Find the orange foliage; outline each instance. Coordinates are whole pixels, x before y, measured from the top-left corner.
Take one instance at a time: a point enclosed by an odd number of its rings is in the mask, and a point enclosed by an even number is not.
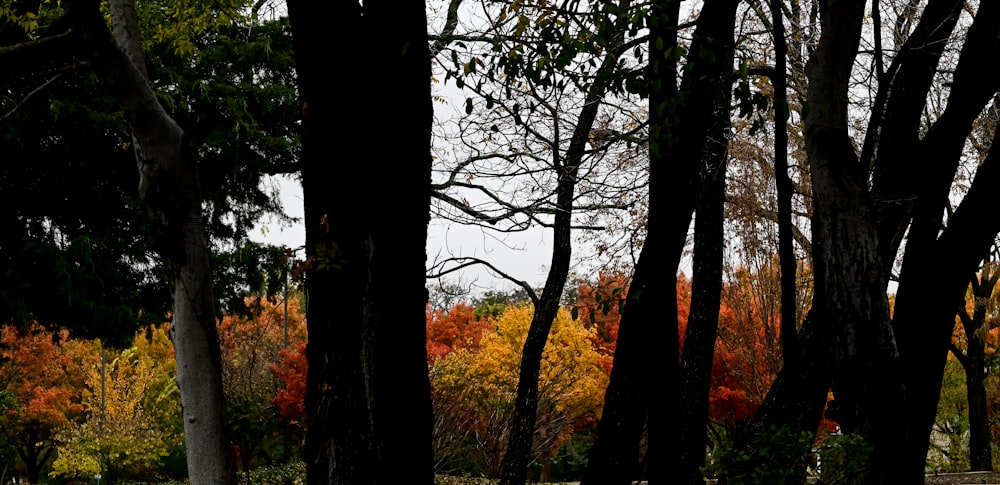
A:
[[[768,277],[777,278],[777,274],[761,276],[740,270],[735,273],[736,280],[725,285],[723,290],[719,321],[719,331],[713,367],[709,414],[714,421],[722,423],[728,428],[738,425],[750,419],[759,407],[782,365],[780,334],[779,294],[768,290],[775,290],[777,285],[769,285]]]
[[[627,294],[629,280],[626,276],[601,274],[596,284],[581,282],[578,287],[577,309],[578,317],[582,319],[586,328],[594,330],[591,339],[594,346],[601,355],[601,365],[605,373],[610,375],[621,316],[620,311]]]
[[[100,353],[91,343],[70,339],[68,330],[50,331],[36,323],[26,330],[21,330],[13,326],[4,326],[0,332],[0,361],[4,362],[4,373],[7,377],[6,389],[15,395],[23,407],[22,421],[54,428],[67,424],[70,418],[82,412],[78,389],[82,389],[86,376],[86,370],[99,360]]]
[[[285,346],[286,314],[284,302],[272,302],[265,298],[248,298],[245,305],[255,313],[251,318],[232,315],[225,316],[219,324],[220,344],[222,351],[223,375],[227,396],[258,403],[272,403],[278,407],[280,414],[291,422],[296,422],[303,417],[307,366],[305,352],[307,333],[305,318],[299,299],[292,296],[287,300],[287,347]]]
[[[480,319],[476,317],[474,307],[464,303],[458,303],[447,311],[437,310],[432,311],[428,308],[426,315],[426,325],[428,364],[432,364],[438,359],[456,350],[463,349],[474,352],[479,349],[482,336],[485,332],[493,330],[494,324],[491,318],[487,317]]]

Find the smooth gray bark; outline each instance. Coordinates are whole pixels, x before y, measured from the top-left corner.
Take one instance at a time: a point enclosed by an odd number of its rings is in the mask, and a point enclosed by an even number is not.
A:
[[[177,379],[181,396],[189,479],[195,485],[227,485],[233,482],[232,460],[227,433],[219,347],[216,325],[208,240],[202,217],[202,202],[197,167],[183,131],[161,106],[139,68],[114,42],[95,1],[80,0],[64,3],[79,35],[88,44],[92,66],[119,101],[132,130],[137,152],[140,178],[139,195],[154,227],[153,239],[162,258],[173,300],[171,332],[177,363]],[[138,28],[135,22],[134,9],[130,15],[126,9],[115,14],[121,36],[118,41],[128,46],[137,41]],[[125,50],[136,53],[133,45]],[[127,7],[130,2],[114,4]]]

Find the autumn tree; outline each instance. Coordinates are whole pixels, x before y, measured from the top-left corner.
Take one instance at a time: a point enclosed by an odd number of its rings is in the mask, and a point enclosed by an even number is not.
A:
[[[306,358],[306,340],[298,340],[294,346],[281,349],[279,353],[280,362],[271,364],[271,369],[282,384],[272,401],[277,407],[282,418],[286,420],[288,424],[304,431],[306,413],[305,412],[306,379],[308,370],[308,362]]]
[[[280,381],[274,370],[283,349],[297,347],[306,340],[304,314],[300,308],[299,299],[292,295],[286,304],[260,297],[247,298],[245,302],[249,316],[227,315],[219,322],[220,345],[222,350],[222,374],[227,406],[227,414],[231,429],[231,435],[242,470],[249,470],[252,463],[265,463],[276,460],[287,444],[281,440],[282,433],[277,429],[279,408],[272,403],[281,391]]]
[[[427,310],[427,342],[428,364],[432,365],[438,359],[458,350],[463,349],[475,352],[480,348],[483,335],[494,328],[489,314],[482,317],[478,315],[475,307],[465,303],[457,303],[448,310]]]
[[[287,2],[293,42],[302,127],[302,173],[306,254],[305,285],[309,301],[306,317],[309,337],[306,407],[308,425],[305,448],[308,484],[432,483],[431,410],[425,336],[425,266],[429,204],[431,100],[425,3],[380,1],[339,4],[298,0]],[[342,52],[337,64],[366,74],[351,81],[352,95],[342,96],[343,80],[332,74],[329,53]],[[331,136],[346,140],[361,147],[378,147],[369,160],[360,161],[346,150],[330,150]],[[368,200],[359,204],[358,192],[337,187],[338,181],[372,189],[363,192]]]
[[[18,405],[4,408],[2,432],[8,442],[14,445],[31,481],[38,482],[43,466],[55,456],[56,435],[76,422],[84,410],[79,389],[83,388],[89,372],[100,360],[100,350],[94,343],[71,339],[66,329],[50,330],[36,324],[23,329],[8,325],[0,328],[0,383]]]
[[[992,442],[986,380],[990,367],[987,363],[987,349],[994,323],[994,293],[1000,274],[994,261],[994,250],[991,248],[990,257],[986,258],[979,273],[971,279],[966,305],[957,311],[956,334],[951,343],[949,350],[964,370],[965,380],[969,437],[969,463],[972,470],[992,470]],[[995,350],[995,342],[990,350]]]
[[[545,343],[563,296],[573,258],[573,229],[580,226],[578,214],[612,205],[598,196],[611,190],[605,186],[619,187],[619,173],[630,183],[638,172],[615,171],[602,155],[623,136],[613,130],[598,131],[595,123],[602,112],[620,115],[627,98],[617,96],[634,87],[635,59],[631,54],[637,32],[632,29],[632,18],[638,11],[632,1],[624,1],[606,5],[579,5],[567,10],[552,9],[545,2],[504,5],[482,2],[470,8],[493,20],[476,31],[477,26],[456,21],[460,2],[450,2],[448,18],[433,48],[447,80],[454,78],[457,88],[466,90],[466,114],[473,115],[458,122],[454,155],[442,149],[440,181],[432,186],[438,217],[504,232],[517,232],[536,227],[551,229],[554,243],[543,289],[531,299],[536,310],[530,336],[525,342],[518,399],[501,481],[506,485],[525,482],[538,403],[538,373]],[[439,277],[470,263],[488,263],[496,274],[504,275],[503,269],[477,258],[456,257],[440,262],[435,272]],[[488,142],[484,150],[468,142],[475,137]],[[520,288],[532,289],[525,281],[514,281]]]
[[[169,456],[171,448],[180,444],[180,430],[159,419],[164,414],[174,412],[181,406],[174,374],[168,374],[173,368],[153,359],[169,348],[163,330],[152,328],[149,332],[160,337],[153,346],[147,341],[117,353],[111,352],[105,365],[95,365],[88,369],[87,385],[83,392],[84,420],[63,429],[57,437],[59,443],[58,456],[52,464],[51,476],[73,479],[88,478],[100,473],[110,481],[155,478],[165,456]],[[136,341],[145,340],[145,330],[136,335]]]
[[[447,430],[452,441],[464,441],[479,456],[474,460],[488,476],[498,476],[502,471],[502,458],[507,448],[505,441],[511,439],[509,432],[514,410],[523,342],[527,337],[532,319],[532,306],[509,306],[483,336],[479,348],[458,348],[435,362],[431,369],[435,398],[453,401],[472,416],[466,427]],[[600,356],[592,342],[594,331],[587,329],[581,320],[573,320],[569,310],[561,309],[554,324],[552,334],[547,344],[541,369],[539,412],[534,429],[532,461],[542,466],[541,480],[545,480],[547,466],[560,446],[567,443],[573,432],[593,426],[599,416],[603,391],[607,377],[600,364]],[[444,407],[449,403],[436,403],[436,407]]]

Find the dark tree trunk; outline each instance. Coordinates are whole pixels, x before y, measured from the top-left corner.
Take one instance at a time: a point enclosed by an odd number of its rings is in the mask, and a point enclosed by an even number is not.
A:
[[[993,470],[993,445],[990,438],[990,427],[986,394],[986,343],[976,335],[977,329],[966,328],[968,339],[969,345],[967,350],[968,364],[965,368],[965,384],[969,407],[969,462],[973,471],[982,470]]]
[[[568,276],[572,252],[572,217],[578,174],[595,120],[607,91],[609,78],[617,67],[622,48],[625,30],[628,26],[628,16],[622,15],[616,19],[616,37],[609,49],[586,96],[586,102],[581,110],[568,147],[564,156],[554,150],[553,166],[557,169],[556,210],[553,222],[553,246],[551,263],[542,293],[534,303],[534,310],[520,361],[518,385],[510,433],[501,468],[501,485],[519,485],[525,483],[530,462],[533,438],[536,428],[539,378],[543,353],[551,327],[557,315]],[[618,7],[625,13],[629,10],[631,0],[623,0]]]
[[[880,80],[876,106],[871,117],[863,153],[872,153],[877,157],[872,172],[872,191],[878,204],[879,239],[883,261],[889,266],[893,263],[910,221],[915,202],[917,171],[910,168],[921,152],[919,138],[923,121],[925,101],[932,84],[943,50],[956,24],[964,2],[960,0],[931,0],[926,6],[917,25],[890,66],[884,79]],[[884,104],[877,102],[884,98]]]
[[[623,308],[611,375],[601,419],[581,485],[626,485],[641,476],[639,444],[647,418],[651,434],[646,461],[658,456],[667,461],[657,466],[669,469],[677,463],[676,453],[671,456],[668,440],[673,433],[677,407],[675,396],[652,397],[654,386],[667,391],[676,389],[678,374],[678,345],[675,271],[690,220],[694,196],[693,175],[687,174],[674,179],[681,182],[670,186],[670,170],[665,157],[671,136],[667,126],[669,106],[676,96],[676,59],[672,54],[677,45],[676,34],[680,0],[655,0],[652,5],[650,20],[650,64],[648,68],[650,92],[650,163],[647,232]],[[682,205],[671,208],[671,194],[675,189],[680,193],[676,198]]]
[[[974,309],[971,316],[964,305],[958,311],[958,316],[963,326],[967,344],[964,351],[951,343],[950,350],[962,366],[966,375],[967,399],[970,437],[969,442],[970,467],[974,471],[985,471],[992,470],[992,445],[988,414],[988,403],[985,383],[987,363],[985,357],[986,343],[984,339],[987,322],[987,302],[991,299],[1000,274],[989,256],[984,261],[980,274],[971,278],[971,291]]]
[[[970,465],[972,471],[992,471],[992,448],[991,435],[988,414],[988,402],[985,381],[986,377],[985,366],[985,344],[977,338],[974,343],[970,337],[968,347],[969,365],[966,369],[966,379],[970,436],[969,441]]]
[[[696,197],[696,178],[712,131],[724,106],[728,105],[732,69],[729,52],[735,18],[736,0],[707,1],[699,18],[682,83],[683,98],[677,97],[676,70],[676,31],[679,3],[674,1],[654,2],[650,18],[650,172],[647,234],[624,308],[611,378],[606,395],[604,413],[584,478],[584,483],[627,483],[636,471],[634,463],[643,421],[647,422],[647,476],[651,484],[669,483],[681,462],[677,447],[680,429],[677,418],[679,410],[679,358],[671,350],[678,347],[676,295],[676,280],[660,276],[677,274]],[[651,392],[654,387],[668,392]],[[676,182],[667,186],[668,177]]]
[[[810,110],[805,118],[805,137],[813,190],[813,246],[815,270],[815,300],[813,310],[830,339],[835,395],[841,411],[839,422],[846,433],[857,433],[874,447],[873,455],[867,460],[864,472],[857,477],[858,483],[896,483],[895,473],[903,463],[898,442],[906,439],[906,426],[899,410],[904,408],[903,384],[898,352],[889,319],[889,308],[884,286],[885,278],[876,235],[874,207],[867,190],[867,178],[854,151],[847,129],[848,81],[860,38],[865,2],[858,0],[829,0],[821,3],[822,37],[807,66]]]
[[[20,435],[20,442],[21,446],[18,447],[18,454],[24,463],[27,477],[30,483],[38,483],[41,470],[50,456],[54,448],[50,445],[45,445],[46,442],[51,443],[51,440],[42,440],[40,430],[36,427],[30,427]]]
[[[780,269],[781,308],[780,317],[780,330],[783,361],[786,366],[798,355],[797,332],[797,290],[798,266],[793,244],[792,202],[793,194],[793,185],[788,172],[788,138],[787,121],[789,117],[789,109],[787,99],[787,67],[786,57],[787,49],[782,8],[782,0],[771,0],[770,5],[772,17],[772,38],[776,54],[775,71],[771,79],[774,89],[774,163],[777,203],[778,249]]]
[[[426,370],[424,261],[429,210],[431,102],[430,97],[430,65],[423,2],[349,2],[345,3],[290,1],[289,5],[303,118],[303,181],[306,236],[309,345],[306,407],[309,425],[305,441],[308,484],[348,484],[433,483],[432,420],[428,374]],[[334,76],[329,69],[333,61],[362,75],[348,80]],[[342,141],[362,150],[353,152],[333,143]]]
[[[963,298],[969,275],[974,273],[982,254],[986,254],[998,229],[994,218],[987,215],[989,205],[980,199],[996,173],[993,151],[980,167],[970,190],[942,232],[941,227],[951,184],[959,164],[961,151],[975,118],[1000,86],[1000,78],[981,75],[985,61],[996,68],[1000,54],[1000,4],[987,2],[981,4],[966,37],[954,76],[948,106],[921,141],[917,167],[905,169],[920,174],[912,189],[917,196],[907,239],[893,319],[893,324],[904,363],[909,435],[906,445],[908,476],[916,480],[923,467],[939,398],[941,382],[954,322],[954,309]]]
[[[720,90],[719,103],[716,108],[718,124],[711,131],[710,140],[702,166],[701,183],[697,196],[691,306],[683,348],[679,375],[680,401],[679,468],[677,472],[679,483],[702,484],[705,480],[701,470],[705,464],[708,423],[709,397],[721,301],[723,262],[724,230],[723,231],[729,121],[729,90]],[[722,63],[732,59],[722,58]]]

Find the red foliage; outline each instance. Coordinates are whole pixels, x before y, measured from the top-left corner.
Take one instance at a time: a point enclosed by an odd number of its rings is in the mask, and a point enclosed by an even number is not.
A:
[[[623,275],[600,274],[596,284],[581,282],[578,287],[578,295],[576,307],[578,318],[582,319],[587,328],[596,330],[590,340],[601,355],[601,364],[604,371],[610,375],[616,344],[621,316],[620,312],[628,291],[629,278]]]
[[[291,422],[299,422],[305,415],[304,401],[306,390],[306,379],[308,368],[308,362],[306,358],[306,340],[298,340],[294,346],[280,350],[279,355],[281,359],[280,365],[271,364],[271,368],[279,379],[283,382],[285,387],[279,390],[272,402],[279,407],[281,415]]]
[[[475,308],[465,303],[459,303],[446,311],[437,310],[433,311],[428,310],[426,314],[428,364],[432,364],[437,359],[459,349],[474,351],[479,349],[481,339],[485,331],[492,330],[494,326],[490,318],[477,318],[475,314]]]

